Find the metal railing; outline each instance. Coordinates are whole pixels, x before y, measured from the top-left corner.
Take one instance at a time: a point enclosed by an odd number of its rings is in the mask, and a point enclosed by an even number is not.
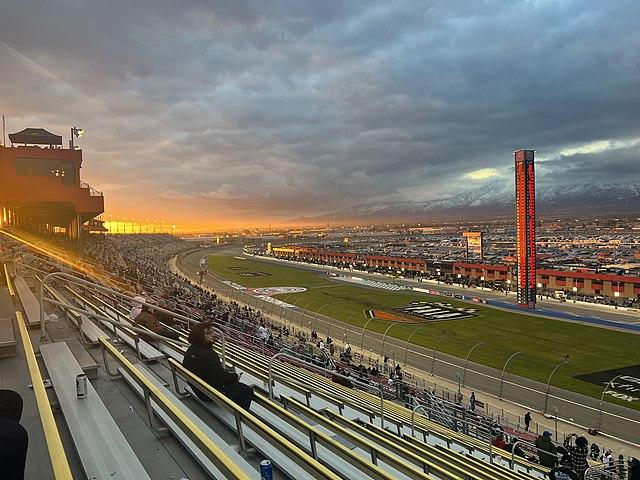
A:
[[[244,423],[251,426],[254,430],[270,440],[281,449],[285,450],[293,457],[293,461],[304,469],[315,478],[322,479],[337,479],[341,478],[286,438],[259,419],[250,412],[243,409],[172,358],[168,361],[171,369],[176,393],[180,395],[185,395],[189,393],[181,390],[178,381],[178,377],[200,391],[211,400],[221,405],[234,415],[239,444],[242,450],[246,450],[246,444],[242,428]]]
[[[90,185],[82,181],[80,183],[81,188],[84,188],[89,190],[90,196],[96,196],[103,197],[103,192],[98,191],[95,189]]]
[[[311,369],[325,372],[334,377],[342,378],[362,387],[366,390],[374,390],[376,386],[370,383],[366,383],[349,376],[346,376],[319,366],[306,362],[298,357],[296,352],[286,348],[284,348],[269,359],[268,370],[268,386],[269,398],[273,401],[273,379],[274,375],[273,368],[273,362],[278,358],[287,358],[290,360],[307,365],[311,371]],[[384,428],[384,388],[378,383],[377,388],[380,399],[380,418],[381,428]],[[286,377],[282,375],[278,375],[281,379]]]
[[[157,433],[158,429],[155,425],[154,413],[151,401],[155,401],[159,408],[179,424],[184,433],[189,437],[226,477],[239,480],[248,480],[252,478],[246,473],[219,447],[188,417],[175,406],[172,401],[151,382],[111,344],[104,339],[99,339],[106,371],[111,378],[118,378],[121,374],[112,372],[109,367],[106,352],[108,351],[115,360],[128,372],[143,391],[145,403],[151,428]]]
[[[137,302],[137,300],[133,297],[94,283],[79,278],[62,272],[55,272],[46,275],[40,283],[39,295],[40,309],[40,320],[41,338],[46,338],[44,303],[46,301],[52,304],[67,308],[74,308],[60,302],[44,297],[44,288],[48,281],[55,278],[64,279],[69,283],[92,289],[109,295],[113,297],[127,300],[131,302]],[[111,319],[105,316],[100,319],[116,325],[124,326],[134,331],[138,331],[145,335],[151,336],[164,341],[176,341],[174,340],[154,333],[147,330],[140,329]],[[201,322],[163,308],[145,303],[145,305],[156,311],[167,313],[190,323],[197,324]],[[225,337],[223,332],[219,328],[210,326],[220,337],[221,351],[221,358],[224,365],[225,362]],[[81,313],[95,317],[94,313],[81,309],[76,309]]]
[[[16,310],[16,318],[22,342],[27,365],[31,378],[35,398],[53,473],[54,480],[69,480],[73,478],[64,448],[49,401],[28,332],[21,312]]]

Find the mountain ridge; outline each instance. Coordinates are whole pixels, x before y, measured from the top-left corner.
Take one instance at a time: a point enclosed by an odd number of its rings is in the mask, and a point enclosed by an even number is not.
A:
[[[488,217],[512,214],[515,208],[515,189],[511,181],[494,180],[469,190],[464,191],[443,199],[420,201],[375,202],[359,205],[314,216],[291,219],[295,223],[308,223],[329,221],[335,223],[353,223],[384,219],[398,221],[438,220],[444,217]],[[623,181],[621,182],[594,182],[579,184],[549,185],[540,184],[536,185],[536,203],[537,211],[544,214],[596,213],[626,214],[640,212],[640,181]]]

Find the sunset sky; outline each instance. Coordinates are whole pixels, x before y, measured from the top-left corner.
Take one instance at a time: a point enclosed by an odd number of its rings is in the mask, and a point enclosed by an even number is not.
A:
[[[39,126],[68,138],[70,126],[77,125],[88,132],[79,142],[84,152],[83,179],[105,193],[108,214],[161,220],[187,228],[276,223],[370,202],[442,198],[495,178],[511,178],[514,148],[536,148],[539,182],[575,183],[631,180],[640,178],[640,3],[636,0],[596,1],[385,1],[291,0],[165,1],[3,0],[0,12],[0,112],[6,116],[8,133]]]

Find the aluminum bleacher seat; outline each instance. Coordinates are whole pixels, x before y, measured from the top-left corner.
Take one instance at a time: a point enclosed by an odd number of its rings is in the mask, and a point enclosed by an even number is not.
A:
[[[14,279],[14,285],[19,298],[24,310],[26,322],[29,328],[40,327],[40,303],[35,295],[31,290],[22,276],[16,276]]]
[[[64,341],[40,345],[40,351],[76,449],[87,478],[132,479],[151,479],[147,473],[102,401],[88,380],[86,398],[78,398],[76,391],[76,376],[84,373]]]

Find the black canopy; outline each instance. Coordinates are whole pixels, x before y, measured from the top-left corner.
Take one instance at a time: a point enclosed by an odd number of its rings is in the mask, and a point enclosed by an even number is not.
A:
[[[12,143],[19,144],[55,145],[62,145],[62,136],[53,134],[41,128],[27,128],[20,132],[9,134],[9,138]]]

